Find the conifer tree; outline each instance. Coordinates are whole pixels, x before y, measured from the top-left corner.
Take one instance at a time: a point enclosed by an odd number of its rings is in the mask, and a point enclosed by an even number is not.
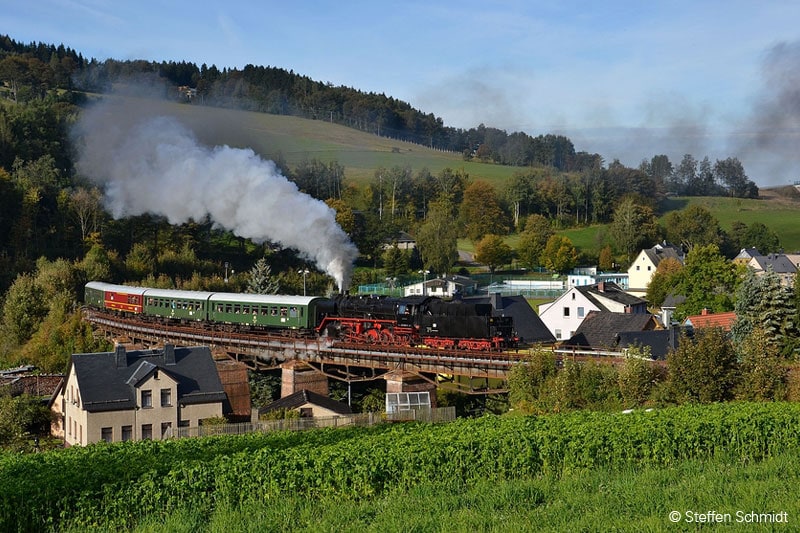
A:
[[[271,276],[271,268],[265,258],[260,258],[250,271],[247,288],[247,293],[258,294],[274,294],[278,292],[279,286],[278,281]]]

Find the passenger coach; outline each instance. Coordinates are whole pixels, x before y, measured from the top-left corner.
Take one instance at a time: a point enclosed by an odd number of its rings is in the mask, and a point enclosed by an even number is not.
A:
[[[140,314],[144,312],[143,301],[143,296],[145,292],[151,290],[143,287],[132,287],[92,281],[86,284],[85,289],[85,300],[87,304],[97,306],[98,308],[129,313]]]
[[[296,329],[314,329],[318,323],[318,315],[320,304],[328,299],[311,296],[267,295],[227,293],[213,293],[208,300],[209,307],[208,316],[210,321],[231,324],[245,324],[267,328]]]
[[[199,291],[190,291],[167,289],[147,289],[145,294],[144,307],[144,314],[177,320],[190,321],[204,321],[207,319],[208,299],[214,293]]]

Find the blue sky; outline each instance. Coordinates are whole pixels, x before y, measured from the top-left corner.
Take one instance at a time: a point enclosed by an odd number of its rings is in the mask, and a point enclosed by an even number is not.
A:
[[[684,153],[712,159],[739,156],[752,179],[761,184],[782,184],[800,178],[800,155],[796,154],[799,111],[780,113],[787,100],[781,84],[800,77],[800,2],[792,1],[556,1],[316,1],[224,1],[0,0],[0,31],[21,42],[61,43],[96,59],[184,60],[224,68],[249,64],[282,67],[318,80],[392,96],[442,118],[447,126],[467,128],[481,124],[530,134],[563,133],[571,137],[577,149],[600,153],[609,161],[616,158],[631,166],[658,153],[667,153],[676,165]],[[767,114],[779,121],[783,135],[758,135]]]

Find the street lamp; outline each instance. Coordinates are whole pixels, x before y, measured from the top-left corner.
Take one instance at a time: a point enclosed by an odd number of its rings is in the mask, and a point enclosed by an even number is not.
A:
[[[431,272],[428,270],[419,270],[418,273],[423,275],[423,289],[422,287],[423,293],[423,297],[426,293],[426,287],[427,275]]]
[[[224,262],[225,274],[224,279],[224,281],[227,285],[228,281],[228,276],[229,262]]]
[[[310,272],[308,269],[298,270],[298,274],[301,274],[303,277],[303,295],[306,296],[306,277]]]

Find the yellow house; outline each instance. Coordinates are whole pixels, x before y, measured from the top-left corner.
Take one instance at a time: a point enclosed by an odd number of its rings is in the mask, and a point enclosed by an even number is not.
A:
[[[226,396],[214,362],[208,347],[177,348],[167,343],[163,350],[127,351],[119,345],[114,352],[72,355],[66,376],[52,403],[52,410],[62,419],[61,430],[66,446],[85,445],[101,441],[113,442],[134,440],[170,438],[177,427],[191,427],[201,425],[203,420],[222,416]]]

